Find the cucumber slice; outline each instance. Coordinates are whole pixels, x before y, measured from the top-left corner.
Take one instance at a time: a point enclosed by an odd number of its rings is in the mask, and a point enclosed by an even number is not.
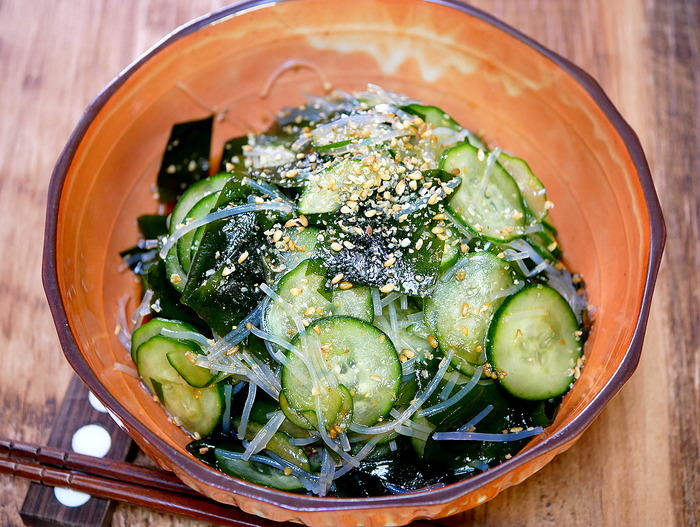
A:
[[[289,443],[291,436],[279,431],[273,434],[264,448],[277,455],[283,459],[307,472],[311,471],[308,457],[302,448],[298,446],[294,446]],[[250,420],[246,425],[245,438],[250,441],[262,430],[264,425]],[[240,419],[233,420],[237,429],[240,424]]]
[[[542,182],[535,176],[530,167],[523,159],[513,157],[501,152],[498,157],[498,161],[514,179],[520,190],[523,199],[529,213],[536,222],[542,221],[548,212],[546,190]]]
[[[374,311],[370,287],[359,287],[355,286],[349,289],[337,289],[333,290],[331,303],[333,307],[331,309],[332,314],[354,317],[371,323],[374,317]]]
[[[307,227],[302,230],[295,228],[288,228],[282,229],[282,235],[283,245],[286,250],[280,250],[276,251],[278,264],[284,264],[284,270],[287,272],[293,270],[304,260],[311,258],[315,247],[318,240],[318,236],[321,231],[314,227]]]
[[[181,266],[186,274],[189,270],[190,266],[203,235],[206,228],[203,226],[195,230],[188,232],[177,241],[177,253]],[[186,216],[187,220],[190,221],[200,218],[211,212],[216,204],[218,197],[218,191],[204,197],[193,206]]]
[[[300,491],[304,489],[302,482],[295,475],[286,475],[283,471],[276,468],[260,462],[243,460],[239,457],[243,450],[239,452],[234,452],[220,448],[216,448],[214,454],[217,468],[226,474],[236,477],[261,485],[281,490],[292,491]]]
[[[427,440],[421,437],[417,436],[412,436],[410,440],[413,448],[418,457],[422,459],[424,457]],[[433,424],[424,417],[413,416],[410,420],[423,427],[435,428]]]
[[[580,328],[574,313],[565,299],[553,288],[540,284],[533,284],[524,288],[504,302],[495,315],[490,327],[487,342],[487,358],[499,376],[499,382],[511,394],[522,399],[533,400],[543,400],[565,394],[574,380],[578,359],[582,356],[583,348],[580,339]]]
[[[331,292],[325,289],[325,270],[318,259],[304,261],[283,277],[278,284],[276,291],[283,301],[275,300],[270,302],[264,314],[264,327],[272,334],[289,341],[298,333],[297,322],[304,320],[310,322],[324,316],[338,314],[355,316],[369,322],[373,321],[373,308],[370,289],[366,287],[353,288],[346,290],[337,289]]]
[[[340,390],[331,388],[323,375],[333,375],[338,385],[347,388],[352,397],[352,422],[363,425],[373,425],[388,414],[397,398],[401,379],[401,366],[394,345],[384,332],[369,323],[351,317],[334,316],[320,319],[311,324],[303,336],[297,336],[293,342],[308,359],[304,360],[291,352],[288,356],[288,362],[282,367],[282,384],[288,404],[299,412],[316,412],[316,397],[321,397],[322,403],[338,404],[342,398],[338,394]],[[320,364],[314,372],[322,384],[316,392],[313,386],[312,375],[306,364]]]
[[[354,175],[353,168],[362,166],[358,160],[350,159],[343,159],[325,170],[311,174],[298,202],[298,211],[302,214],[317,214],[337,212],[342,207],[342,199],[341,195],[343,186],[349,184],[348,176]]]
[[[523,235],[526,222],[525,206],[518,186],[513,178],[496,160],[494,154],[490,154],[465,142],[448,150],[443,155],[440,168],[450,173],[457,174],[463,181],[446,206],[456,219],[478,235],[494,242],[506,242]]]
[[[181,377],[191,386],[198,388],[202,388],[208,386],[218,376],[207,369],[196,365],[189,359],[189,354],[178,351],[166,353],[166,358],[170,364]],[[189,353],[196,353],[194,351]]]
[[[434,331],[440,348],[443,353],[454,350],[452,365],[466,375],[473,375],[475,367],[485,362],[484,349],[485,339],[492,316],[503,301],[504,292],[514,285],[511,269],[508,264],[489,252],[478,252],[469,254],[439,279],[432,297],[425,299],[425,322]]]
[[[203,388],[196,388],[187,383],[172,366],[168,358],[169,354],[184,354],[195,351],[196,345],[183,341],[177,341],[157,334],[141,344],[136,351],[135,363],[140,376],[147,387],[153,394],[157,395],[168,412],[181,423],[183,427],[192,433],[197,433],[201,436],[209,435],[215,429],[221,418],[224,406],[223,394],[220,385]]]
[[[181,331],[200,332],[193,326],[181,321],[162,318],[154,318],[133,331],[131,339],[131,353],[132,359],[135,363],[136,351],[139,346],[152,337],[156,335],[160,335],[163,329],[168,329],[174,331]]]
[[[169,217],[169,234],[172,234],[188,217],[188,215],[194,206],[203,198],[211,194],[218,193],[224,186],[231,176],[230,174],[219,174],[196,182],[185,191],[178,201]],[[185,287],[185,280],[188,272],[183,267],[179,257],[177,243],[170,250],[165,258],[166,270],[170,281],[177,291],[182,292]]]

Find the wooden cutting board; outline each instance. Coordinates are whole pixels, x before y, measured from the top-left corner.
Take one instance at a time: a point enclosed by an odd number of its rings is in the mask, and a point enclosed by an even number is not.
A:
[[[641,362],[635,375],[575,446],[523,484],[506,491],[480,508],[440,522],[446,525],[517,526],[663,525],[680,526],[700,524],[700,254],[700,152],[700,3],[696,0],[474,0],[472,4],[493,14],[565,56],[594,75],[638,134],[646,151],[666,215],[669,236]],[[225,5],[225,0],[0,0],[0,283],[0,435],[41,444],[47,441],[55,414],[72,374],[60,351],[40,281],[45,196],[53,164],[89,100],[135,57],[183,22]],[[0,526],[22,526],[19,512],[28,489],[27,482],[0,474]],[[112,525],[190,526],[198,523],[120,504],[113,514]]]

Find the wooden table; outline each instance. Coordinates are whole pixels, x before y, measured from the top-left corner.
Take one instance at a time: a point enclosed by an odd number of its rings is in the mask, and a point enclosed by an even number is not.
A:
[[[615,104],[641,137],[665,211],[669,236],[648,330],[645,348],[638,371],[576,445],[522,485],[509,489],[488,504],[445,522],[456,525],[571,526],[610,525],[650,525],[679,526],[700,524],[700,210],[700,3],[696,0],[473,0],[473,4],[497,16],[572,60],[598,79]],[[60,350],[41,284],[40,274],[45,198],[52,166],[86,105],[97,92],[135,57],[181,23],[223,5],[226,0],[0,0],[0,272],[0,436],[41,443],[47,437],[56,410],[72,373]],[[18,512],[28,487],[25,481],[0,474],[0,526],[22,525]],[[189,520],[171,517],[120,504],[112,525],[194,525]]]

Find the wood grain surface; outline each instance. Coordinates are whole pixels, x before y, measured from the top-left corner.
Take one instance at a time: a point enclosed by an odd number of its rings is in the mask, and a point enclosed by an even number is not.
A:
[[[645,349],[637,372],[576,445],[526,482],[508,490],[484,506],[444,521],[445,525],[512,526],[687,526],[700,524],[700,22],[699,0],[473,0],[472,4],[500,18],[573,61],[596,78],[638,134],[646,152],[666,216],[669,235],[646,338]],[[40,270],[46,193],[53,164],[91,97],[137,56],[183,22],[224,5],[225,0],[0,0],[0,335],[0,436],[39,443],[47,439],[58,402],[70,380],[70,368],[61,353],[40,281]],[[0,474],[0,526],[21,526],[19,513],[28,483]],[[201,525],[191,521],[120,504],[113,517],[113,525]]]

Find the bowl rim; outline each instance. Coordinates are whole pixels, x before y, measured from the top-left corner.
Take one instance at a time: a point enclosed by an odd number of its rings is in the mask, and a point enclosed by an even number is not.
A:
[[[274,5],[277,0],[246,0],[198,17],[174,30],[136,59],[103,88],[87,107],[56,162],[49,184],[44,239],[42,270],[43,286],[64,355],[82,381],[94,390],[96,396],[135,432],[179,467],[180,471],[205,485],[271,504],[290,511],[320,512],[333,510],[396,507],[440,505],[451,502],[503,476],[512,470],[569,443],[582,434],[633,373],[639,362],[655,284],[666,239],[666,229],[660,204],[646,158],[637,135],[618,111],[595,79],[575,64],[492,15],[458,0],[412,0],[418,3],[438,4],[479,19],[521,42],[550,60],[582,86],[612,124],[622,140],[637,171],[649,217],[650,247],[641,306],[633,335],[621,362],[609,381],[585,409],[556,433],[545,438],[542,442],[485,472],[443,487],[397,495],[362,498],[344,498],[309,496],[289,493],[252,484],[220,473],[171,447],[129,413],[101,384],[82,356],[76,339],[70,329],[66,307],[63,303],[59,286],[56,252],[59,208],[64,183],[75,154],[91,123],[114,93],[128,80],[131,75],[166,47],[191,33],[224,19]]]

